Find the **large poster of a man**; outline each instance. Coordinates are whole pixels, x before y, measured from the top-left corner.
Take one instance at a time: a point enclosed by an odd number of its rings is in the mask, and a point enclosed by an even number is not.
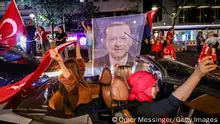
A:
[[[138,14],[134,15],[124,16],[101,18],[93,19],[93,30],[95,43],[94,48],[94,56],[93,69],[95,74],[100,74],[103,68],[107,67],[114,71],[114,67],[117,65],[128,65],[132,66],[134,62],[136,56],[140,54],[141,42],[143,35],[144,26],[145,22],[145,14]]]

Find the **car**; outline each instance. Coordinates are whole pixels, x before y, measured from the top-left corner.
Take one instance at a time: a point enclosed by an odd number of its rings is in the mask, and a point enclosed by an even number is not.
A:
[[[124,113],[123,105],[115,108],[108,107],[105,97],[107,97],[102,94],[105,93],[105,89],[112,88],[110,84],[103,84],[100,77],[97,75],[89,76],[85,76],[85,80],[89,83],[93,100],[91,103],[82,107],[72,115],[64,114],[64,113],[53,110],[48,106],[48,102],[53,94],[57,90],[59,86],[59,82],[56,76],[49,77],[44,75],[43,79],[35,81],[32,85],[25,89],[20,92],[9,101],[3,105],[1,105],[2,110],[0,113],[0,120],[6,122],[27,123],[31,124],[40,123],[60,123],[64,124],[75,123],[79,124],[84,123],[96,123],[107,124],[112,123],[112,117],[117,116],[125,116],[124,114],[112,113],[113,110],[122,108]],[[202,79],[198,85],[193,92],[189,99],[179,109],[175,111],[173,116],[182,116],[192,118],[194,118],[193,121],[198,121],[203,122],[207,121],[206,117],[217,119],[219,119],[220,115],[220,78],[216,76],[211,73],[207,73]],[[194,67],[189,66],[180,62],[165,59],[161,58],[155,58],[151,56],[137,56],[133,67],[133,71],[138,71],[142,70],[149,71],[157,77],[160,88],[160,92],[158,95],[158,100],[165,98],[170,95],[176,88],[183,84],[194,71]],[[195,120],[195,117],[202,118],[199,120]],[[121,87],[120,92],[122,91],[123,87]]]
[[[3,45],[0,45],[0,83],[0,87],[3,86],[7,85],[22,79],[24,77],[34,71],[38,66],[40,62],[40,57],[36,57],[27,55],[25,52],[20,50],[19,47],[15,46],[16,47],[11,47]]]

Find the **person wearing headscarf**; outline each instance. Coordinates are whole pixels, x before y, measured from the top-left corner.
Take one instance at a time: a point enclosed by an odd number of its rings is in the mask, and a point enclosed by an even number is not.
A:
[[[195,70],[188,79],[171,94],[168,98],[155,102],[154,101],[158,92],[159,92],[159,88],[157,82],[157,78],[152,74],[146,71],[139,71],[132,74],[129,70],[127,74],[127,75],[122,78],[129,77],[126,79],[130,88],[129,103],[135,106],[128,108],[129,111],[131,115],[135,118],[139,117],[154,118],[158,117],[159,118],[165,118],[172,112],[180,106],[181,106],[183,102],[187,100],[193,91],[194,89],[205,74],[215,69],[216,69],[217,65],[215,65],[211,59],[212,57],[210,56],[206,56],[208,57],[203,58]]]

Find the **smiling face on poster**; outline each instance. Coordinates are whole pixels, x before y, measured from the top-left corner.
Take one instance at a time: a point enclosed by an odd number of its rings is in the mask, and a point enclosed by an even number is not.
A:
[[[132,41],[131,37],[128,36],[131,35],[131,31],[130,26],[122,22],[116,22],[109,25],[108,26],[105,31],[105,47],[106,47],[108,51],[110,56],[114,59],[118,61],[119,61],[125,57],[128,53],[128,52],[132,45],[133,44]]]
[[[95,42],[94,51],[94,70],[95,74],[100,74],[103,68],[106,67],[111,68],[115,66],[116,65],[128,65],[132,66],[134,62],[136,56],[138,56],[140,52],[141,44],[141,40],[142,40],[145,21],[145,14],[138,14],[136,15],[123,16],[113,17],[101,18],[93,19],[93,26]]]

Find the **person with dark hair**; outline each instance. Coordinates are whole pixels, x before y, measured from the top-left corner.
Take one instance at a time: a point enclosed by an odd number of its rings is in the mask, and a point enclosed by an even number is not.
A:
[[[27,32],[27,36],[26,40],[27,38],[26,43],[26,53],[30,55],[31,51],[34,56],[38,55],[37,54],[36,49],[36,42],[34,38],[36,30],[36,28],[33,24],[33,21],[32,20],[28,20],[28,26],[26,28]]]
[[[161,56],[166,59],[175,60],[176,60],[176,53],[174,48],[172,44],[172,41],[171,40],[168,40],[164,41],[164,42],[162,46],[162,49]]]
[[[160,38],[157,38],[156,41],[152,46],[152,51],[154,56],[160,58],[161,56],[162,44]]]
[[[170,28],[167,34],[166,40],[171,44],[173,44],[174,34],[174,28]]]
[[[64,28],[61,26],[58,27],[58,32],[57,32],[55,37],[56,43],[57,47],[58,46],[66,42],[67,37],[68,38],[66,33],[64,32]]]
[[[204,41],[203,35],[201,31],[199,31],[197,36],[196,39],[196,45],[198,54],[200,54],[202,49],[202,44],[200,43]]]
[[[38,26],[37,30],[38,32],[36,36],[37,37],[41,38],[40,39],[40,40],[42,47],[42,55],[44,55],[45,54],[48,49],[49,51],[50,45],[49,41],[47,37],[47,36],[49,33],[50,32],[46,32],[44,28],[42,26]]]
[[[58,46],[66,42],[67,37],[68,38],[66,33],[64,32],[64,28],[61,26],[58,27],[58,32],[56,33],[55,40],[56,42],[56,46]],[[66,49],[65,47],[65,49],[62,53],[63,58],[67,56],[67,53],[65,56]]]
[[[80,48],[78,41],[73,41],[75,45],[76,55],[76,59],[70,59],[64,62],[62,58],[59,53],[58,53],[54,50],[50,50],[50,54],[51,58],[57,61],[62,72],[62,73],[58,78],[60,85],[59,89],[55,93],[51,98],[49,101],[49,106],[53,109],[57,111],[63,112],[66,114],[73,114],[74,111],[81,105],[90,103],[92,101],[92,97],[88,83],[86,82],[84,78],[85,66],[85,62],[81,55]],[[88,111],[84,109],[85,110],[81,109],[81,111]],[[89,109],[93,109],[91,105]]]
[[[89,22],[86,27],[83,20],[81,23],[86,33],[87,43],[88,54],[89,62],[90,64],[92,61],[92,49],[94,42],[92,31],[92,26]]]

